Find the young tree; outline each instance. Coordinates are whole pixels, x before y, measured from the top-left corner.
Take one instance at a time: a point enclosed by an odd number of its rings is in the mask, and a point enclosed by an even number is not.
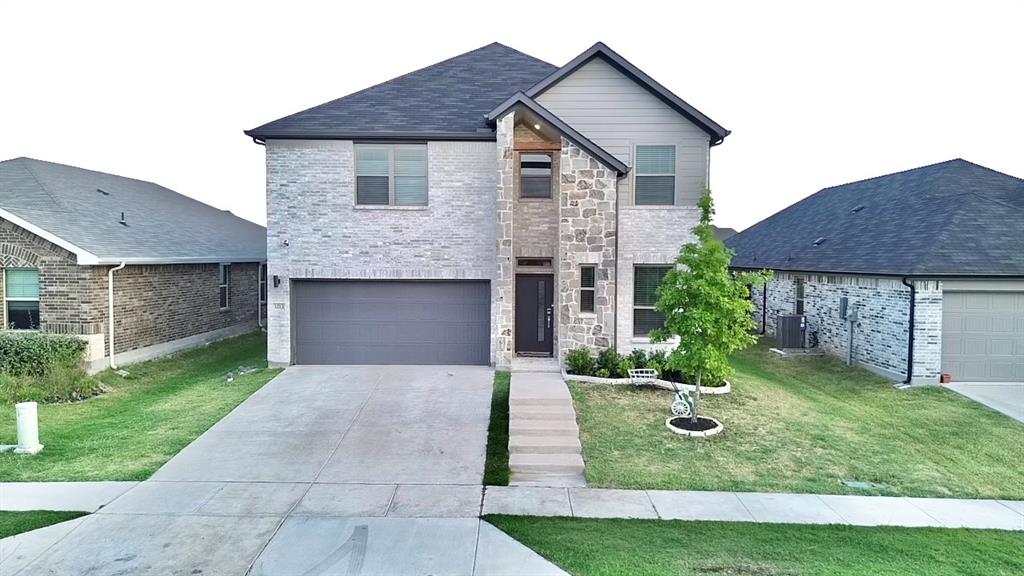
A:
[[[651,336],[653,342],[662,342],[677,336],[680,344],[668,355],[667,366],[684,374],[697,377],[691,422],[697,423],[702,380],[720,382],[731,374],[732,369],[728,362],[729,355],[754,343],[757,338],[751,333],[755,325],[752,315],[753,308],[748,286],[765,284],[770,278],[771,272],[733,273],[728,269],[733,253],[720,241],[715,239],[711,222],[714,210],[710,192],[706,188],[698,203],[701,210],[700,223],[693,229],[698,241],[682,245],[674,268],[668,273],[658,291],[657,309],[667,314],[664,327],[653,332]]]

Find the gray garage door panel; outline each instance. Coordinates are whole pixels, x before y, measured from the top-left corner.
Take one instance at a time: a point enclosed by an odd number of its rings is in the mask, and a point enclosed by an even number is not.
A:
[[[944,292],[943,301],[942,372],[951,374],[956,381],[1024,382],[1024,292]]]
[[[296,281],[293,287],[293,313],[296,362],[300,364],[464,364],[487,365],[490,358],[490,288],[488,282],[320,281]]]

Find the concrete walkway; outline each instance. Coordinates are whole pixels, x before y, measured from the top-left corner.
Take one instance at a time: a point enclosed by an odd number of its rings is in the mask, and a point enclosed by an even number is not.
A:
[[[539,516],[564,516],[598,518],[637,518],[675,520],[697,520],[811,524],[843,524],[847,525],[1002,529],[1007,530],[1024,530],[1024,501],[976,500],[958,499],[768,493],[751,493],[527,487],[487,487],[482,513]]]
[[[132,487],[86,518],[0,540],[0,573],[5,576],[45,574],[138,575],[191,574],[293,576],[301,574],[422,575],[565,575],[563,571],[480,519],[483,469],[493,372],[486,367],[394,366],[301,366],[288,368],[162,467],[150,480]]]
[[[17,511],[40,510],[94,512],[111,502],[138,484],[138,482],[8,482],[0,484],[0,511]]]
[[[513,365],[510,384],[509,409],[509,467],[511,484],[525,486],[586,486],[585,468],[573,401],[556,362],[550,359],[517,358]]]
[[[1024,383],[967,383],[952,383],[943,385],[954,391],[1004,414],[1024,424]]]

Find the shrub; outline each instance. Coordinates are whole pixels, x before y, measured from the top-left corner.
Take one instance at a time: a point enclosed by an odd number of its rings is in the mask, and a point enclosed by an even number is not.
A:
[[[648,368],[648,358],[645,350],[638,348],[632,351],[628,357],[628,359],[632,364],[633,368],[641,369]]]
[[[41,376],[59,367],[78,367],[87,344],[85,340],[67,335],[35,333],[0,332],[0,373],[16,376],[26,375],[33,376]]]
[[[656,370],[663,379],[667,361],[667,353],[663,350],[656,350],[651,352],[647,359],[647,367]]]
[[[0,374],[0,403],[10,404],[29,401],[44,403],[56,403],[82,400],[99,394],[104,391],[102,384],[87,376],[80,367],[57,366],[41,376]]]
[[[619,364],[618,370],[622,377],[629,377],[629,371],[635,368],[635,366],[629,357],[623,357]]]
[[[603,377],[623,377],[619,373],[622,356],[613,348],[605,348],[599,353],[596,361],[598,370],[605,370],[610,376]]]
[[[595,375],[600,378],[609,378],[611,377],[611,373],[607,369],[601,368],[597,370]]]
[[[596,368],[595,361],[587,348],[576,348],[569,351],[566,355],[566,365],[568,373],[585,376],[593,376]]]

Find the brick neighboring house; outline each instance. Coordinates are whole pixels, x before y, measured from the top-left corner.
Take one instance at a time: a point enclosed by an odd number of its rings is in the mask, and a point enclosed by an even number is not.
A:
[[[268,359],[275,364],[318,363],[492,364],[507,368],[516,354],[561,357],[574,347],[629,349],[650,346],[648,332],[663,321],[653,308],[654,290],[698,220],[697,200],[708,179],[710,150],[730,133],[600,42],[560,68],[496,43],[245,132],[266,149],[268,212],[268,268],[275,281],[269,292]]]
[[[738,269],[773,269],[776,275],[765,291],[756,287],[752,296],[757,307],[756,318],[766,333],[774,336],[778,314],[805,314],[807,342],[814,336],[823,350],[902,382],[936,385],[944,372],[957,381],[1024,382],[1024,180],[958,159],[824,189],[724,241],[737,252],[731,264]],[[848,317],[841,317],[844,298]]]
[[[90,342],[87,352],[88,370],[95,371],[110,365],[110,333],[108,287],[113,285],[114,349],[116,364],[135,362],[216,339],[255,330],[266,313],[261,301],[265,296],[265,228],[152,183],[29,158],[18,158],[0,162],[0,294],[3,298],[1,330],[31,330],[78,335]]]

